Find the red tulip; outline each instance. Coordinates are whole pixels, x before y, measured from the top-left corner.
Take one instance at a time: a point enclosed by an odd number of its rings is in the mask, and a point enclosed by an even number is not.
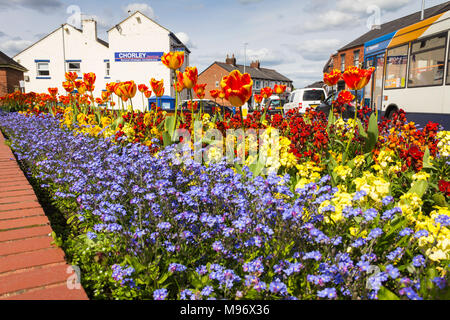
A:
[[[270,87],[265,87],[267,88],[262,88],[261,91],[261,96],[266,99],[268,99],[271,95],[272,97],[273,91]]]
[[[352,90],[359,90],[363,88],[367,85],[370,80],[371,76],[375,69],[373,66],[372,68],[365,70],[367,69],[361,69],[357,67],[353,66],[351,66],[345,70],[342,76],[348,87]]]
[[[324,83],[330,87],[336,85],[339,80],[341,79],[342,75],[340,71],[341,70],[335,69],[331,71],[333,72],[328,73],[324,73]]]
[[[221,86],[225,94],[225,98],[235,107],[240,107],[248,101],[252,95],[253,82],[248,72],[242,75],[239,70],[232,70],[228,76],[223,77],[221,82]]]
[[[58,94],[58,88],[48,88],[48,93],[49,91],[50,95],[55,96]]]
[[[150,82],[152,89],[154,93],[157,97],[160,97],[164,95],[164,84],[163,79],[159,81],[158,81],[153,78],[152,78]]]
[[[199,99],[203,99],[205,96],[205,88],[207,84],[198,84],[193,87],[194,91]]]
[[[140,84],[138,87],[138,90],[142,93],[146,92],[146,90],[147,92],[149,88],[144,84]]]
[[[277,83],[274,87],[274,92],[277,94],[281,94],[285,92],[287,87],[286,85],[279,85]]]
[[[78,77],[78,74],[75,72],[66,72],[65,75],[66,80],[70,82],[74,82]]]
[[[74,86],[73,82],[69,81],[66,81],[65,83],[64,81],[62,85],[63,87],[66,91],[66,92],[70,93],[74,91]]]
[[[96,77],[95,73],[91,73],[93,72],[89,73],[85,73],[83,77],[84,79],[84,83],[85,81],[86,85],[94,85],[95,81],[96,81]],[[91,91],[90,89],[89,91]]]

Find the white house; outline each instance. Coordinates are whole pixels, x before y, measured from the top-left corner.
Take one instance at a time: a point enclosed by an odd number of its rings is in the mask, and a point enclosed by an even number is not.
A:
[[[100,97],[108,82],[118,82],[134,80],[137,85],[144,84],[150,88],[150,78],[164,79],[165,89],[165,95],[175,96],[172,85],[173,77],[171,70],[162,64],[161,59],[162,53],[179,50],[185,51],[185,62],[181,69],[189,65],[189,49],[170,31],[149,18],[137,10],[131,15],[108,31],[108,43],[97,37],[97,25],[95,19],[82,19],[82,30],[66,23],[45,37],[16,55],[13,59],[29,70],[25,75],[25,92],[47,92],[48,87],[57,87],[60,93],[65,93],[62,84],[65,80],[65,72],[76,71],[81,79],[83,73],[94,72],[97,77],[94,93],[95,97]],[[136,106],[142,105],[141,93],[139,91],[133,101]]]

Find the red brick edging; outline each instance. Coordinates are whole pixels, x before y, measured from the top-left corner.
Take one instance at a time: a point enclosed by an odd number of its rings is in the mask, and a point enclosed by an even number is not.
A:
[[[38,201],[31,186],[18,165],[10,149],[5,143],[4,137],[0,131],[0,299],[19,300],[87,300],[88,298],[83,288],[79,285],[75,271],[66,262],[64,258],[64,251],[52,244],[50,223]]]

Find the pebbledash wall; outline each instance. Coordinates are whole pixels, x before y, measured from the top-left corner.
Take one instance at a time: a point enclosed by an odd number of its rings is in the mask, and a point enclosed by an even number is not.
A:
[[[30,70],[24,74],[25,80],[25,92],[47,92],[48,87],[57,87],[60,93],[65,94],[62,84],[65,80],[65,72],[74,71],[82,78],[83,73],[94,72],[97,77],[94,93],[95,97],[100,97],[101,93],[105,88],[107,83],[134,80],[136,84],[145,84],[150,88],[150,79],[164,80],[165,90],[165,95],[175,96],[171,84],[173,80],[173,72],[161,63],[161,54],[171,51],[185,51],[185,62],[181,69],[183,71],[189,64],[189,49],[169,30],[155,22],[137,10],[131,15],[108,31],[108,42],[98,39],[96,21],[92,19],[82,20],[82,30],[69,24],[65,24],[18,54],[13,59]],[[136,106],[142,106],[142,100],[139,90],[132,102]],[[69,68],[80,66],[79,70]],[[146,108],[148,101],[144,98]]]

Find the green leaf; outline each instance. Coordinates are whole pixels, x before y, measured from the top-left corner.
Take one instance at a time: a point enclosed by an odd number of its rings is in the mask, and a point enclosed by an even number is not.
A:
[[[359,118],[358,117],[357,122],[359,133],[359,135],[364,138],[364,139],[367,143],[368,137],[368,136],[365,129],[363,127],[361,122]]]
[[[430,152],[428,147],[427,147],[424,154],[423,161],[423,168],[427,169],[438,170],[431,164],[430,159]]]
[[[368,131],[367,129],[368,140],[365,146],[365,152],[371,152],[374,148],[378,140],[379,133],[378,128],[378,120],[374,113],[372,113],[369,120]]]
[[[383,286],[382,286],[378,292],[378,296],[379,300],[400,300],[400,298],[395,294],[391,291]]]
[[[409,194],[413,194],[413,193],[417,194],[421,199],[425,193],[427,189],[429,184],[427,181],[423,180],[418,180],[413,183],[411,188],[408,192]]]
[[[172,143],[172,137],[169,133],[168,131],[164,131],[162,137],[163,135],[163,142],[165,147],[171,145]]]

